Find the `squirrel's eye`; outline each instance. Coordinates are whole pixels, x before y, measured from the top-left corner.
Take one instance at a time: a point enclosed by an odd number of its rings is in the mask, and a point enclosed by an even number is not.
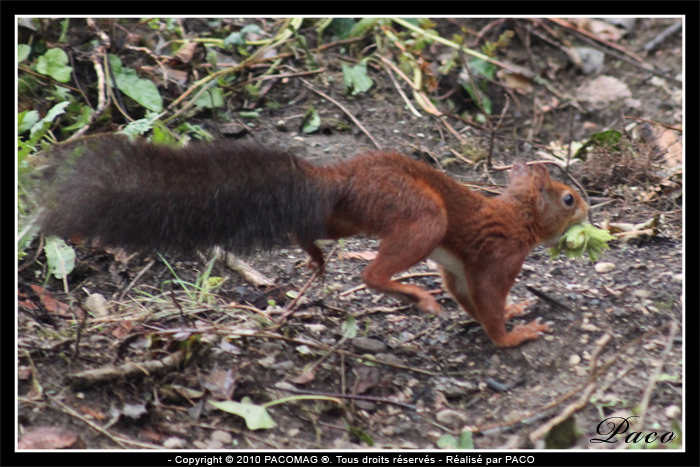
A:
[[[563,199],[563,200],[566,205],[567,206],[571,207],[574,203],[574,198],[572,194],[567,194]]]

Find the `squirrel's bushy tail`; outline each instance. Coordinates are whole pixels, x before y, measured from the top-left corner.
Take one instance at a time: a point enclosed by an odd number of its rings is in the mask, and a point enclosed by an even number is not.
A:
[[[187,253],[219,246],[229,251],[245,254],[255,248],[270,249],[288,243],[292,234],[298,242],[304,243],[325,237],[328,218],[336,201],[338,188],[313,174],[317,170],[307,162],[283,151],[228,141],[194,143],[184,148],[175,148],[114,135],[86,138],[80,141],[57,146],[49,152],[54,161],[44,177],[48,183],[39,220],[43,232],[67,238],[73,236],[97,240],[102,246],[114,246],[143,251],[158,249]]]

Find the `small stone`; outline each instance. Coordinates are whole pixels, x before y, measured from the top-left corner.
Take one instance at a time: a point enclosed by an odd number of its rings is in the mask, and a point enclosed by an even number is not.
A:
[[[163,444],[164,447],[170,449],[180,449],[185,447],[187,442],[183,439],[176,437],[171,437],[167,439],[166,439]]]
[[[676,405],[671,405],[665,408],[665,414],[668,418],[672,419],[676,418],[680,415],[681,411],[681,409]]]
[[[381,362],[393,365],[404,365],[403,361],[399,358],[392,354],[384,353],[380,353],[375,355],[375,357],[378,362]]]
[[[210,440],[219,442],[223,445],[226,445],[231,443],[233,438],[232,437],[232,436],[229,432],[221,430],[216,430],[212,433],[211,438],[212,439]]]
[[[601,274],[610,272],[616,269],[616,265],[614,263],[606,262],[599,262],[601,263],[596,263],[594,269],[595,267],[596,272],[601,273]]]
[[[456,428],[462,425],[467,422],[467,417],[465,414],[449,409],[444,409],[436,414],[436,420],[441,424]]]
[[[366,338],[360,337],[352,340],[353,345],[358,352],[374,353],[378,353],[386,351],[386,345],[382,342],[376,339]]]
[[[107,301],[103,295],[98,293],[94,294],[91,294],[87,299],[85,303],[85,307],[97,317],[105,317],[109,315],[109,312],[107,308]]]

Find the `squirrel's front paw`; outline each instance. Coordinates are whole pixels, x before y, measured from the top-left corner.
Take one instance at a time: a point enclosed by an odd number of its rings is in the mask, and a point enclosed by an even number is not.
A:
[[[549,332],[552,330],[553,324],[552,322],[548,322],[542,323],[542,318],[537,318],[537,319],[527,324],[516,324],[510,333],[514,333],[525,338],[523,340],[537,339],[542,333]]]
[[[507,322],[514,317],[519,316],[523,314],[527,308],[534,304],[538,300],[535,298],[531,298],[519,303],[510,303],[506,306],[505,311],[504,318]]]
[[[541,323],[541,318],[539,318],[534,321],[527,324],[516,324],[511,331],[495,339],[492,336],[492,340],[498,345],[502,347],[514,347],[519,345],[526,341],[537,339],[542,333],[550,331],[553,323],[549,322],[545,323]]]
[[[433,315],[438,315],[442,313],[442,308],[438,302],[429,296],[422,299],[417,303],[418,308],[423,312],[429,313]]]

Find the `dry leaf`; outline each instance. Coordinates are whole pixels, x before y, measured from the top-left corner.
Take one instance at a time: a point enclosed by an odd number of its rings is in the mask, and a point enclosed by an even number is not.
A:
[[[529,94],[533,92],[533,87],[530,79],[526,76],[520,73],[511,73],[504,70],[498,70],[497,75],[503,82],[507,87],[516,91],[522,94]]]
[[[306,384],[311,381],[315,379],[315,374],[314,370],[306,370],[299,375],[295,377],[290,379],[292,383],[301,385]]]
[[[355,395],[362,394],[378,384],[380,381],[382,372],[379,367],[373,366],[372,367],[364,365],[353,371],[357,378],[357,379],[350,392]]]
[[[98,420],[102,420],[106,418],[106,416],[100,412],[98,412],[91,408],[87,406],[81,406],[80,409],[83,413],[93,418]]]
[[[610,103],[618,99],[624,99],[632,96],[631,92],[626,84],[618,79],[610,76],[600,76],[584,84],[575,92],[578,100],[590,102],[591,106],[597,109],[601,109],[605,107]]]
[[[191,42],[182,46],[174,56],[173,58],[176,59],[185,64],[189,63],[192,59],[198,45],[196,42]]]
[[[653,131],[657,139],[659,148],[662,152],[664,161],[668,166],[673,167],[680,165],[683,161],[683,153],[682,140],[678,138],[677,131],[669,129],[658,127]]]
[[[59,449],[72,447],[78,440],[77,434],[67,429],[60,427],[38,427],[24,434],[18,442],[18,449]]]
[[[62,316],[68,316],[69,314],[70,308],[67,304],[57,301],[48,291],[41,287],[36,285],[29,286],[36,292],[47,311]]]
[[[234,373],[232,369],[226,371],[222,370],[215,366],[211,373],[202,377],[201,385],[211,392],[214,397],[220,400],[231,400],[231,398],[235,389],[237,380],[237,374]]]

